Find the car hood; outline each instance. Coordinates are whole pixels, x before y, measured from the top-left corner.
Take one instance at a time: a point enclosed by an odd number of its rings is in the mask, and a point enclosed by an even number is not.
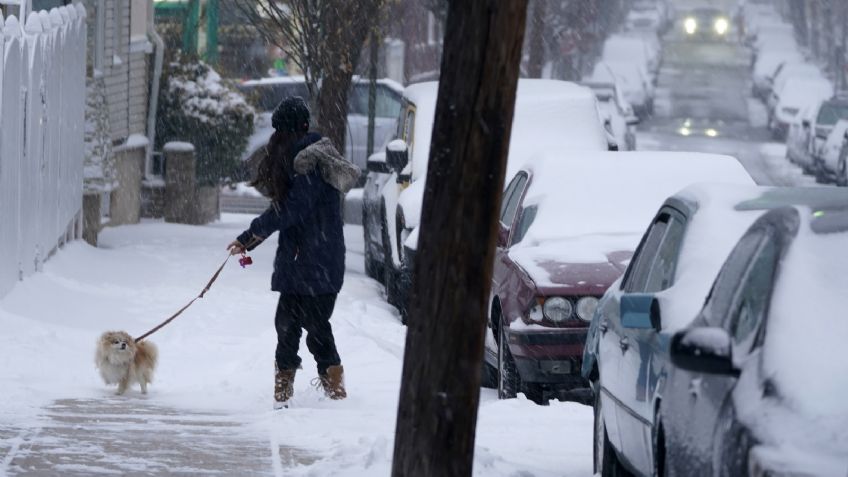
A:
[[[557,239],[535,244],[518,244],[509,251],[510,259],[523,269],[536,285],[538,289],[549,294],[590,295],[600,296],[624,271],[640,238],[639,234],[623,234],[619,235],[598,235]]]

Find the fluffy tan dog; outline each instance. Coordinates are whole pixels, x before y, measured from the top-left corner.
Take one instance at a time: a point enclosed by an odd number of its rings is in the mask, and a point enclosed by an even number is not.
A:
[[[147,384],[152,382],[153,373],[157,363],[158,353],[156,346],[148,341],[137,342],[128,334],[121,331],[110,331],[105,333],[99,338],[95,361],[101,376],[106,384],[118,384],[117,394],[121,395],[125,393],[128,387],[134,383],[138,383],[143,394],[147,394]]]

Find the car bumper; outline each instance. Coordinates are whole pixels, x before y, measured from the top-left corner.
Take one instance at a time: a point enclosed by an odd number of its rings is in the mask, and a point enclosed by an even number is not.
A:
[[[583,328],[576,329],[561,329],[517,331],[511,330],[507,333],[508,337],[510,350],[523,381],[528,382],[551,383],[584,383],[581,373],[583,351],[586,339],[587,329]]]

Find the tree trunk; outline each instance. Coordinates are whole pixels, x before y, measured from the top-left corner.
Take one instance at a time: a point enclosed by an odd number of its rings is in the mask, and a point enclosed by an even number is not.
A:
[[[322,53],[324,76],[317,100],[317,121],[321,130],[334,144],[338,150],[344,152],[347,126],[348,98],[355,66],[366,38],[370,30],[369,26],[379,18],[379,12],[382,6],[382,0],[370,0],[363,2],[346,1],[327,3],[322,17],[327,33]]]
[[[415,257],[409,319],[395,440],[393,476],[470,476],[472,467],[488,295],[493,264],[499,206],[502,192],[524,33],[527,0],[462,0],[449,3],[444,50],[425,194],[418,251]]]
[[[546,6],[547,0],[533,0],[532,5],[532,16],[528,49],[529,51],[528,68],[527,73],[529,78],[541,78],[543,72],[545,60],[545,49],[544,38],[545,26]]]

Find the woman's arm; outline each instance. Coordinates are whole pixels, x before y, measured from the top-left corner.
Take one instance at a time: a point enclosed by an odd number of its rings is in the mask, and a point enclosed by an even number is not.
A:
[[[318,191],[315,187],[320,179],[311,174],[307,175],[299,175],[294,178],[283,203],[273,203],[259,216],[252,221],[249,229],[238,236],[237,240],[247,252],[253,250],[275,231],[283,232],[294,224],[302,220],[312,214],[317,200]]]

